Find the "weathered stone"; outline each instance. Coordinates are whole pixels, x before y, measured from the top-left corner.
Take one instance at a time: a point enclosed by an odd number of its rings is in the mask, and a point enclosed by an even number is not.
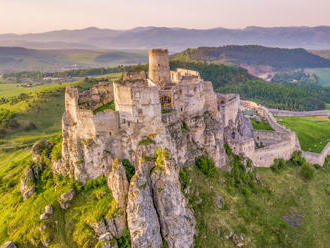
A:
[[[162,238],[160,232],[160,225],[158,219],[157,213],[153,203],[152,194],[149,180],[148,179],[150,167],[147,163],[143,163],[140,161],[139,167],[131,181],[128,194],[127,213],[128,226],[130,231],[132,248],[160,248],[162,245]]]
[[[48,219],[48,215],[45,213],[44,213],[40,215],[40,220],[44,220]]]
[[[21,179],[20,186],[20,190],[23,196],[23,200],[26,200],[32,196],[35,191],[35,182],[34,184],[35,179],[33,171],[34,170],[30,167],[29,169],[28,167],[24,173],[24,175]]]
[[[175,169],[173,162],[164,160],[162,163],[161,168],[154,169],[151,176],[154,200],[159,217],[161,228],[162,236],[167,242],[169,248],[181,247],[182,248],[192,248],[194,243],[195,227],[196,223],[192,211],[187,207],[187,203],[181,191],[181,185],[179,181],[178,173]]]
[[[117,158],[112,165],[112,170],[108,177],[108,186],[111,191],[114,198],[118,204],[117,207],[116,212],[111,221],[113,223],[115,231],[114,230],[113,235],[117,238],[121,237],[122,233],[126,226],[126,214],[127,198],[129,186],[124,166],[122,164]]]
[[[74,197],[75,196],[75,192],[72,188],[69,192],[65,193],[64,192],[61,196],[61,199],[60,204],[61,208],[66,209],[70,207],[70,203]]]
[[[224,201],[222,196],[217,192],[216,193],[216,206],[221,209],[223,206],[223,201]]]
[[[17,247],[13,241],[8,241],[4,243],[1,247],[2,248],[17,248]]]
[[[45,205],[45,214],[52,215],[53,213],[53,207],[51,205],[47,205],[46,207]]]

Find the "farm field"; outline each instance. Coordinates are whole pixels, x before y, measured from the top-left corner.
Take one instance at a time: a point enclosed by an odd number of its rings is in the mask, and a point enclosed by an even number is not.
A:
[[[305,69],[305,71],[309,73],[313,73],[317,75],[320,79],[320,84],[324,86],[330,86],[330,68],[317,68],[315,69]]]
[[[330,119],[326,116],[322,116],[318,117],[280,117],[280,124],[284,124],[288,128],[297,133],[301,146],[304,151],[310,151],[320,153],[328,142],[330,142]]]

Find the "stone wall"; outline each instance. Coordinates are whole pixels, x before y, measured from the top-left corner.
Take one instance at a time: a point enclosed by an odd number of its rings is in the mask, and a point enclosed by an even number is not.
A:
[[[325,110],[309,111],[305,111],[299,112],[283,110],[273,109],[269,109],[269,110],[273,115],[277,116],[281,116],[286,117],[284,116],[291,117],[299,117],[316,116],[330,116],[330,110]]]
[[[238,94],[217,94],[217,103],[223,122],[225,126],[228,126],[230,121],[235,122],[238,113],[240,101],[240,98]]]
[[[181,82],[185,78],[189,77],[194,80],[201,80],[201,76],[200,76],[199,72],[191,70],[179,68],[175,70],[177,71],[171,71],[171,80],[173,83],[177,83]]]

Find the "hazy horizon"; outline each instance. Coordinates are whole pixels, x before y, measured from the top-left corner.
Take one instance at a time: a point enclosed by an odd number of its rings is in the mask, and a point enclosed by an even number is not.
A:
[[[307,0],[234,0],[186,0],[177,1],[173,0],[164,1],[146,0],[130,0],[121,2],[109,0],[50,0],[46,1],[40,0],[0,0],[0,34],[9,33],[38,33],[65,29],[70,30],[83,29],[89,27],[95,27],[109,29],[129,29],[137,27],[155,26],[160,27],[175,27],[197,29],[208,29],[220,27],[231,29],[242,29],[249,26],[272,27],[313,26],[330,26],[330,16],[328,12],[330,5],[330,0],[315,0],[312,4]]]

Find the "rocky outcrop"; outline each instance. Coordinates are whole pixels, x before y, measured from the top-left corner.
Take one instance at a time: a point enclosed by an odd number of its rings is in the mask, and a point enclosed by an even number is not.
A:
[[[26,169],[22,178],[21,177],[20,186],[20,190],[23,196],[23,199],[24,201],[31,197],[34,194],[35,190],[35,178],[34,173],[32,167],[30,167]]]
[[[192,211],[187,207],[187,203],[181,191],[181,186],[179,181],[178,174],[172,161],[168,162],[165,157],[160,154],[165,152],[158,149],[158,161],[156,166],[152,171],[151,177],[154,200],[158,214],[160,223],[162,236],[166,241],[169,248],[174,248],[178,247],[183,248],[189,248],[193,247],[195,230],[195,220]]]
[[[72,188],[69,192],[65,193],[62,194],[61,197],[60,205],[62,209],[68,209],[70,207],[70,203],[73,199],[75,195],[75,192]]]
[[[48,204],[45,208],[45,212],[44,213],[40,215],[40,220],[45,220],[49,218],[49,215],[50,217],[53,213],[53,207],[49,205]]]
[[[17,248],[17,247],[13,241],[8,241],[2,245],[1,248]]]
[[[32,148],[32,159],[35,164],[41,164],[43,162],[43,158],[42,153],[45,149],[51,149],[51,144],[48,142],[44,140],[39,142],[38,142],[33,145]]]
[[[115,228],[115,230],[112,234],[117,238],[121,237],[124,230],[126,226],[126,214],[127,198],[129,186],[124,166],[122,164],[117,158],[112,165],[112,170],[108,177],[108,186],[111,191],[114,198],[118,204],[117,207],[116,212],[111,220]]]
[[[154,206],[152,195],[151,185],[149,177],[149,172],[153,164],[149,162],[145,162],[141,159],[137,170],[134,176],[131,180],[128,196],[127,210],[127,214],[128,226],[130,231],[131,237],[131,243],[133,248],[158,248],[162,246],[162,238],[160,232],[160,226],[158,218],[157,212]]]

